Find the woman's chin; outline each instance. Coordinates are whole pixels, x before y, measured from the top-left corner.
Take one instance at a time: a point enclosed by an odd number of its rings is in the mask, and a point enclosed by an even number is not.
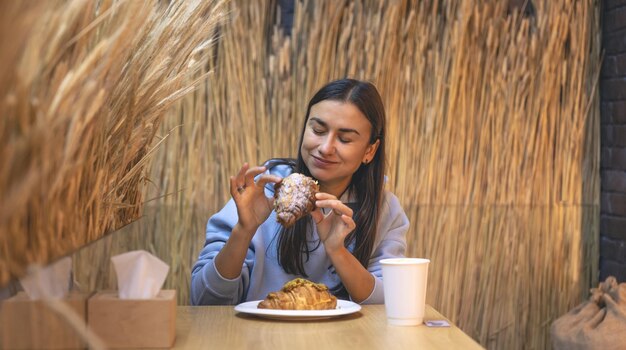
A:
[[[312,167],[313,168],[309,168],[309,170],[311,174],[312,177],[319,181],[327,181],[330,177],[328,173],[329,172]]]

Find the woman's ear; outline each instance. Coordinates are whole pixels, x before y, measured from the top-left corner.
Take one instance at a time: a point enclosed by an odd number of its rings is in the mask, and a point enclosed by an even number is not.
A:
[[[365,164],[369,164],[373,159],[375,155],[379,145],[380,141],[380,139],[378,139],[373,143],[369,145],[368,144],[362,163]]]

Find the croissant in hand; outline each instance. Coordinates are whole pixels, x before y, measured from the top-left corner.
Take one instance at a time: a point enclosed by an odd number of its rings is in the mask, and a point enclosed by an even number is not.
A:
[[[270,292],[265,299],[258,304],[258,309],[306,310],[322,310],[335,309],[337,304],[337,298],[329,292],[327,287],[323,284],[317,284],[302,278],[297,278],[284,285],[280,292]]]
[[[299,173],[292,173],[275,186],[275,195],[274,208],[276,212],[277,220],[280,224],[287,228],[291,226],[300,218],[308,214],[315,209],[315,195],[319,190],[319,186],[317,182],[311,178]]]

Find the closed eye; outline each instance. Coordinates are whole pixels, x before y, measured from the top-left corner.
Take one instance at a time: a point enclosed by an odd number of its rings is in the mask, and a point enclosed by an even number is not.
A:
[[[326,134],[328,131],[326,123],[318,118],[312,116],[309,120],[309,125],[313,133],[318,136]],[[353,140],[349,138],[346,138],[342,135],[347,134],[353,134],[360,135],[359,132],[354,129],[346,128],[342,128],[338,130],[340,134],[339,133],[338,139],[340,143],[347,144],[353,142]]]
[[[339,137],[339,141],[345,144],[352,142],[352,140],[343,138],[341,137]]]

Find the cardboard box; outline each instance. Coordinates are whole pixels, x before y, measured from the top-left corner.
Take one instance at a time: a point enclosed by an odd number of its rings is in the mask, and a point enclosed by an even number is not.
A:
[[[175,290],[162,290],[155,298],[143,300],[131,299],[119,299],[117,291],[105,291],[96,293],[88,301],[88,325],[93,332],[98,335],[107,347],[114,348],[168,348],[173,346],[175,339],[176,295]]]
[[[14,296],[3,301],[0,306],[0,333],[2,337],[1,345],[2,349],[78,349],[87,347],[78,334],[63,317],[52,310],[42,300],[32,300],[23,292],[19,292]],[[83,320],[83,326],[86,326],[86,301],[91,294],[72,292],[62,301]]]

